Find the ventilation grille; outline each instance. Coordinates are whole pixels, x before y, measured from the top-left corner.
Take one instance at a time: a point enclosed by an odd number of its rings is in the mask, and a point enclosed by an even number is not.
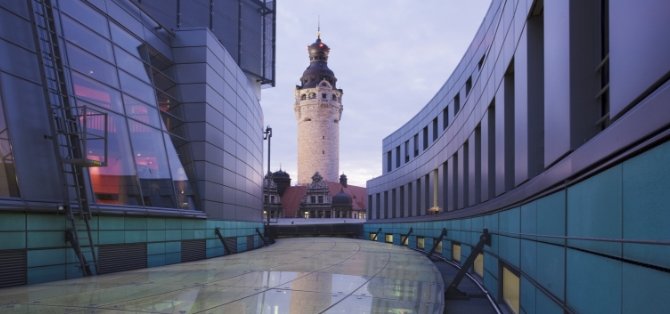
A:
[[[26,277],[27,269],[26,254],[26,250],[0,250],[0,288],[22,285],[26,285]]]
[[[138,243],[136,244],[106,245],[99,246],[99,270],[100,274],[110,273],[129,270],[145,268],[147,267],[147,254],[146,243]]]
[[[253,235],[249,235],[248,237],[247,235],[247,250],[253,250],[254,248],[254,237]]]
[[[226,242],[226,247],[230,249],[230,252],[227,252],[227,254],[233,254],[237,253],[237,238],[235,237],[225,237],[224,240],[225,244]]]
[[[201,239],[197,240],[181,240],[181,262],[186,262],[200,260],[206,258],[206,243],[205,239]]]

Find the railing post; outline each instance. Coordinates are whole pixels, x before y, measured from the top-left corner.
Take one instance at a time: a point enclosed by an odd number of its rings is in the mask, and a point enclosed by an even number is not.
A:
[[[441,234],[436,238],[434,238],[434,241],[432,249],[427,253],[425,254],[429,257],[433,254],[438,245],[443,239],[447,234],[447,229],[445,228],[443,228]]]
[[[468,271],[472,266],[477,255],[481,253],[483,250],[484,245],[491,246],[491,237],[487,229],[485,228],[480,236],[480,239],[477,244],[468,257],[446,290],[445,294],[447,299],[469,298],[467,294],[458,290],[458,286]]]

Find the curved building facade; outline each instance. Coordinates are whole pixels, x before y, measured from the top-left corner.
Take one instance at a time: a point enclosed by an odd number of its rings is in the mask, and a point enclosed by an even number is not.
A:
[[[462,265],[486,228],[493,240],[474,261],[473,274],[500,304],[515,313],[600,313],[661,312],[670,305],[664,295],[670,288],[670,234],[665,226],[670,224],[668,191],[670,170],[670,81],[670,43],[663,32],[670,26],[668,2],[660,1],[627,2],[615,1],[507,1],[493,1],[478,31],[458,66],[430,102],[406,123],[383,140],[383,175],[368,181],[368,222],[365,229],[373,239],[393,239],[394,244],[404,243],[428,251],[435,246],[437,253]],[[438,237],[446,228],[446,237]]]
[[[256,248],[262,243],[255,230],[262,227],[262,175],[263,115],[259,100],[262,85],[273,85],[274,2],[235,0],[209,2],[202,11],[205,1],[137,1],[125,0],[77,1],[36,0],[32,1],[0,1],[0,116],[2,157],[0,175],[0,260],[7,262],[0,270],[0,286],[28,284],[194,260]],[[234,15],[227,14],[229,6],[237,9]]]

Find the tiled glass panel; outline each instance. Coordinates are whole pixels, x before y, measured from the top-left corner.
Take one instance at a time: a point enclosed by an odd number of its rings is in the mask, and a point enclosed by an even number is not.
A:
[[[115,52],[116,56],[117,65],[125,71],[142,80],[148,83],[150,80],[148,73],[148,66],[134,56],[128,53],[122,49],[118,47],[114,47]]]
[[[12,149],[10,142],[9,135],[4,113],[4,107],[2,101],[2,96],[0,93],[0,157],[3,157],[0,160],[0,196],[5,196],[18,197],[19,193]]]
[[[62,24],[67,40],[86,50],[91,52],[95,55],[106,60],[110,61],[114,60],[113,56],[111,43],[107,40],[84,26],[67,17],[62,16]]]
[[[565,249],[559,246],[537,242],[537,271],[536,280],[559,299],[563,299],[564,291],[565,287],[564,283],[565,277]]]
[[[670,292],[670,273],[639,266],[630,264],[623,264],[623,304],[622,313],[666,313],[670,307],[670,299],[667,294]]]
[[[106,18],[93,9],[84,2],[78,1],[60,1],[59,4],[61,10],[76,20],[82,21],[86,21],[86,26],[92,29],[101,35],[108,37],[109,35],[109,30]]]
[[[169,135],[165,133],[163,133],[167,155],[170,167],[176,198],[178,208],[187,209],[195,209],[194,197],[194,193],[193,191],[185,170],[181,162]]]
[[[387,243],[391,243],[392,245],[393,241],[393,234],[386,234],[385,237],[385,242]]]
[[[612,168],[590,178],[573,186],[568,189],[568,237],[590,237],[612,239],[620,239],[622,235],[622,168],[620,164]],[[608,242],[579,240],[568,240],[569,244],[582,248],[616,256],[621,256],[621,244]]]
[[[89,172],[96,202],[107,204],[141,204],[139,190],[137,183],[137,178],[131,151],[126,123],[125,119],[110,112],[107,117],[108,121],[108,148],[107,165],[103,167],[93,167],[89,168]],[[102,155],[104,151],[103,143],[96,141],[87,146],[87,158],[91,160],[102,160]],[[102,124],[103,122],[101,117],[93,117],[89,127],[89,132],[98,133],[95,135],[102,135]]]
[[[118,88],[118,81],[115,68],[110,64],[100,59],[73,45],[68,43],[67,48],[69,63],[70,67],[85,75],[104,83]]]
[[[135,163],[145,205],[149,206],[168,207],[174,207],[174,192],[162,136],[160,131],[143,124],[132,121],[129,121],[130,136],[133,147]]]
[[[665,240],[670,239],[670,196],[670,190],[670,143],[665,143],[635,158],[623,163],[623,235],[625,239],[648,240]],[[624,257],[663,267],[670,268],[670,246],[666,245],[624,244]]]
[[[110,26],[112,37],[114,43],[120,46],[133,55],[143,60],[146,60],[145,46],[142,42],[135,37],[131,35],[120,27],[112,23]]]
[[[123,95],[124,102],[126,115],[129,117],[157,128],[161,127],[159,116],[157,109],[146,104],[134,98],[127,95]]]
[[[567,275],[566,287],[567,303],[578,313],[621,313],[621,302],[612,302],[612,300],[622,300],[622,281],[621,277],[622,267],[622,263],[619,261],[575,250],[567,249],[567,263],[566,267]]]
[[[139,99],[144,102],[151,104],[157,103],[155,98],[154,89],[148,84],[139,80],[136,78],[122,71],[119,71],[119,75],[121,83],[122,90],[127,93]]]
[[[79,73],[72,72],[72,77],[75,94],[79,100],[83,100],[84,102],[78,101],[78,105],[82,106],[83,105],[93,104],[105,109],[112,110],[119,113],[123,113],[123,108],[120,93],[116,90],[85,77]]]

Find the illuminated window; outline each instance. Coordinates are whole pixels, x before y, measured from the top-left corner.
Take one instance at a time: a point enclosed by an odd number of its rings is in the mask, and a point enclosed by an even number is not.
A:
[[[392,245],[393,241],[393,234],[385,234],[385,242],[387,243],[391,243]]]
[[[503,299],[513,313],[519,313],[519,276],[503,265],[502,270],[502,289]]]
[[[461,261],[461,247],[460,243],[453,243],[452,246],[452,260],[459,262]]]
[[[403,234],[401,234],[401,245],[406,246],[408,245],[407,235]]]
[[[424,237],[418,237],[416,238],[417,244],[417,248],[422,249],[426,248],[425,247],[425,241]]]
[[[369,234],[369,240],[375,241],[376,239],[377,233],[371,232]]]
[[[440,255],[442,255],[443,246],[442,245],[442,241],[440,241],[440,243],[439,241],[435,250],[435,252],[439,254]]]
[[[473,269],[474,267],[474,272],[483,278],[484,266],[484,258],[483,254],[479,253],[475,259]]]

